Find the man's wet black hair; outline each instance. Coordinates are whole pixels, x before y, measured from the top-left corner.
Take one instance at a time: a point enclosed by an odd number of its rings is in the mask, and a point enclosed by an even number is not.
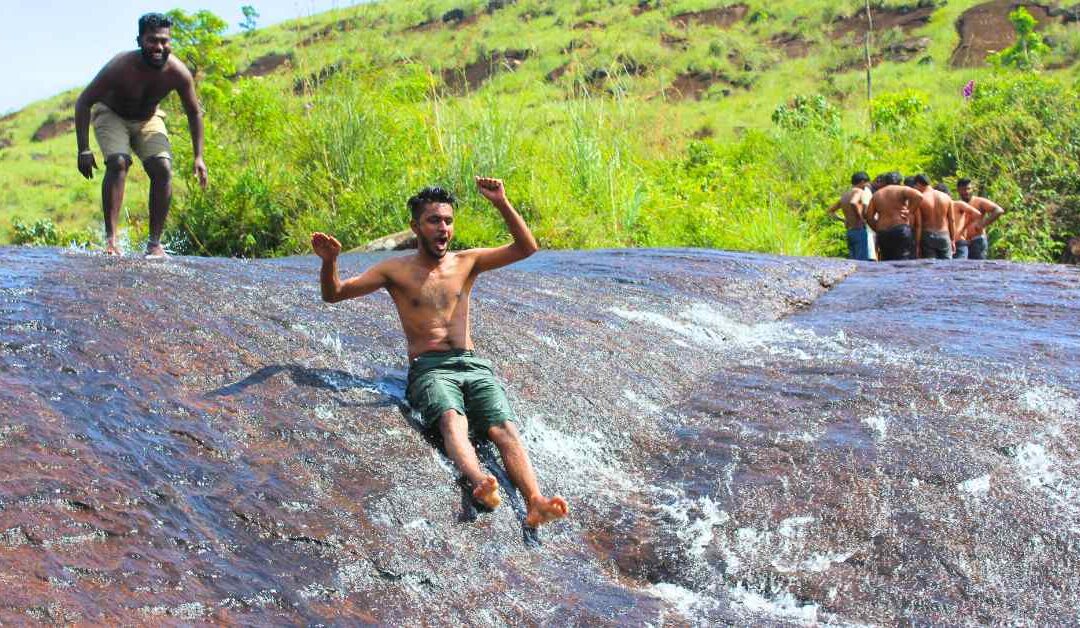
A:
[[[412,197],[408,199],[407,204],[413,219],[418,220],[427,206],[432,203],[445,203],[452,206],[456,204],[456,200],[451,192],[441,187],[425,187]]]
[[[919,185],[929,186],[931,183],[930,179],[924,174],[919,174],[914,177],[914,182]]]
[[[916,183],[916,176],[906,176],[903,181],[904,186],[909,187],[914,187]]]
[[[171,28],[173,24],[171,19],[166,15],[159,13],[150,13],[140,16],[138,23],[138,33],[139,37],[149,30],[156,30],[162,28]]]
[[[957,187],[961,187],[970,186],[970,185],[972,181],[970,178],[961,178],[957,180]]]
[[[901,185],[903,181],[903,178],[900,172],[896,171],[892,171],[882,175],[883,182],[887,185]]]
[[[940,183],[933,187],[935,190],[951,195],[949,187],[944,183]]]
[[[853,174],[851,180],[852,187],[860,184],[871,181],[869,176],[866,172],[860,171]]]

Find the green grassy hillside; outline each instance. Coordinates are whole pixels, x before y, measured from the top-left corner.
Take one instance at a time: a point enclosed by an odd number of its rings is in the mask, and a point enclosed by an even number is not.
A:
[[[167,102],[178,176],[169,232],[173,250],[199,254],[272,255],[304,251],[309,230],[327,229],[352,246],[406,227],[405,199],[418,187],[432,182],[450,186],[460,194],[458,245],[488,244],[505,238],[501,223],[470,189],[469,178],[478,172],[502,177],[545,247],[710,246],[795,254],[836,254],[842,251],[841,227],[824,213],[855,169],[927,171],[950,182],[958,175],[976,176],[1011,211],[995,230],[1002,254],[1023,259],[1052,259],[1075,224],[1080,183],[1060,177],[1048,188],[1045,169],[1074,169],[1080,142],[1047,166],[1053,143],[1064,141],[1055,123],[1070,133],[1080,38],[1075,12],[1031,7],[1051,45],[1037,72],[985,67],[985,54],[1014,38],[1006,17],[1013,3],[967,0],[874,2],[873,83],[877,129],[870,132],[871,106],[866,97],[862,2],[814,0],[753,2],[729,5],[693,0],[665,2],[421,1],[401,0],[357,6],[232,37],[226,52],[241,74],[203,72],[199,88],[206,112],[211,189],[202,194],[190,180],[190,149],[184,118],[174,97]],[[45,219],[86,241],[100,227],[99,180],[85,182],[75,170],[72,92],[39,102],[0,121],[0,238],[27,240],[13,225]],[[122,219],[134,240],[145,234],[147,179],[137,167],[130,176]],[[1025,118],[1030,98],[1047,85],[1047,116]],[[972,103],[963,99],[961,88],[973,79],[979,88]],[[47,122],[56,125],[54,138],[33,139]],[[1020,118],[995,132],[1003,110]],[[788,113],[773,121],[781,104]]]

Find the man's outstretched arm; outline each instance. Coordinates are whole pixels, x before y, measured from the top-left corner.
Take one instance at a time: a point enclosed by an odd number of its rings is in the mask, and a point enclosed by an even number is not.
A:
[[[513,238],[512,243],[502,247],[477,249],[472,252],[475,257],[474,272],[483,272],[504,266],[528,257],[539,250],[539,246],[529,228],[523,219],[508,201],[502,181],[497,179],[477,177],[476,180],[480,193],[491,202],[502,215]]]
[[[388,281],[380,263],[360,275],[343,281],[338,278],[337,260],[342,248],[340,242],[326,234],[317,232],[312,234],[312,246],[315,252],[322,260],[320,275],[321,296],[324,301],[332,303],[366,295],[386,286]]]

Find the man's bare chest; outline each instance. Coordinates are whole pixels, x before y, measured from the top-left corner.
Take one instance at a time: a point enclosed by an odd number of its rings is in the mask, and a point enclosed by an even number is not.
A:
[[[414,309],[431,310],[443,312],[453,309],[468,299],[469,284],[467,276],[455,273],[436,273],[426,274],[414,273],[397,281],[395,287],[405,305]]]

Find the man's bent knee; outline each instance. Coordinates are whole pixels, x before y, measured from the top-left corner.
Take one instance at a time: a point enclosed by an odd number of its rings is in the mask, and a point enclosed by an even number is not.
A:
[[[467,425],[467,418],[456,410],[452,409],[442,413],[439,418],[439,427],[444,430],[465,425]]]
[[[125,174],[129,168],[132,162],[131,157],[125,154],[119,153],[108,156],[105,161],[107,173]]]
[[[512,422],[506,421],[505,422],[493,425],[488,429],[488,438],[496,444],[517,444],[520,440],[517,431]]]
[[[143,162],[144,167],[149,177],[153,180],[167,180],[171,179],[172,173],[171,164],[171,160],[165,157],[154,157]]]

